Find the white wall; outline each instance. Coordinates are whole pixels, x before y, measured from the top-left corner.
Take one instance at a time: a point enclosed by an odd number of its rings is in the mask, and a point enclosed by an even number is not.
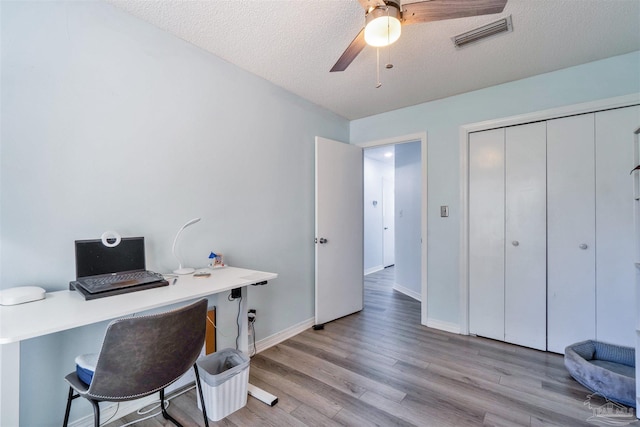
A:
[[[351,122],[350,143],[359,143],[427,131],[429,144],[428,171],[428,239],[427,243],[428,263],[428,319],[455,325],[459,324],[459,316],[460,180],[459,127],[464,124],[527,113],[584,102],[640,92],[640,52],[627,54],[513,82],[357,120]],[[450,217],[442,219],[439,215],[440,205],[450,205]]]
[[[180,241],[186,265],[206,266],[210,250],[223,252],[228,264],[277,272],[281,276],[267,286],[249,289],[250,306],[259,310],[256,328],[258,340],[313,317],[314,136],[348,140],[349,122],[102,2],[22,2],[1,1],[1,137],[0,288],[38,284],[50,291],[65,289],[74,275],[74,239],[96,238],[110,228],[126,236],[146,236],[148,268],[162,272],[175,268],[177,263],[171,255],[171,242],[180,225],[196,216],[204,220],[186,230]],[[21,419],[23,426],[61,425],[66,397],[63,376],[73,369],[74,355],[98,350],[105,326],[101,324],[23,342],[22,348]],[[225,302],[226,295],[213,301],[232,326],[220,340],[223,345],[234,345],[236,304]],[[78,402],[72,418],[90,413],[90,405]]]
[[[395,149],[395,236],[396,241],[395,274],[395,285],[400,287],[402,291],[411,295],[421,295],[421,217],[422,213],[421,192],[421,178],[422,174],[421,159],[421,141],[401,144],[396,144]]]
[[[383,179],[388,179],[393,181],[394,177],[393,166],[364,156],[364,272],[367,274],[384,268],[383,257]],[[373,205],[373,200],[377,201],[377,206]]]

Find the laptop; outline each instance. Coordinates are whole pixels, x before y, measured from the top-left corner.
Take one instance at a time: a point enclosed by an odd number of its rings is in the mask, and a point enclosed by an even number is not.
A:
[[[145,250],[144,237],[131,237],[129,238],[122,238],[119,244],[113,247],[104,245],[101,239],[89,240],[75,240],[76,280],[70,282],[70,289],[79,291],[87,300],[169,285],[161,274],[146,270]]]

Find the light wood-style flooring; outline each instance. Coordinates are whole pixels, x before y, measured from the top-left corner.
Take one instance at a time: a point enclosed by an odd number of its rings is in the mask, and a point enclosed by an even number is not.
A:
[[[602,419],[588,420],[595,415],[593,409],[607,402],[596,396],[586,405],[589,391],[572,379],[564,368],[562,356],[481,338],[446,333],[420,325],[420,303],[392,289],[394,278],[393,267],[365,277],[365,307],[363,311],[329,323],[320,331],[308,330],[255,356],[251,361],[250,382],[278,396],[278,405],[270,407],[250,397],[247,406],[216,423],[210,422],[211,426],[330,426],[564,426],[603,425]],[[169,412],[186,425],[204,425],[196,404],[195,392],[191,390],[171,401]],[[145,427],[172,425],[159,416],[135,425]],[[108,425],[117,427],[141,417],[134,414]]]

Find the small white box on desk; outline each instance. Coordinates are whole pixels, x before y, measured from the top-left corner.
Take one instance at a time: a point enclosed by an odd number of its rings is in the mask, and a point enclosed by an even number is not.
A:
[[[198,360],[197,363],[207,416],[211,421],[218,421],[246,405],[248,393],[249,365],[250,359],[240,351],[233,349],[223,349]],[[198,398],[198,407],[202,410],[199,397]]]
[[[0,305],[8,306],[22,304],[34,301],[45,299],[45,291],[43,288],[35,286],[23,286],[21,287],[16,287],[7,289],[0,291]]]

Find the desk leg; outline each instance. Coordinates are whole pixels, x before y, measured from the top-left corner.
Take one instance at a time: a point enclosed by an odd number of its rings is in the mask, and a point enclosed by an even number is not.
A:
[[[276,396],[269,393],[264,390],[253,385],[249,383],[248,386],[248,394],[253,397],[257,399],[270,406],[274,406],[278,402],[278,398]]]
[[[242,300],[240,309],[242,314],[242,319],[240,331],[241,335],[241,339],[239,341],[239,350],[249,355],[248,325],[248,307],[249,309],[247,288],[246,286],[242,288]],[[248,394],[270,406],[274,406],[278,401],[277,397],[251,384],[248,384]]]
[[[0,345],[0,426],[19,426],[19,416],[20,412],[19,408],[20,384],[20,342],[11,343]]]
[[[238,341],[238,350],[242,352],[247,355],[249,354],[248,343],[248,296],[247,287],[245,286],[241,288],[242,299],[239,306],[240,324],[240,337]]]

